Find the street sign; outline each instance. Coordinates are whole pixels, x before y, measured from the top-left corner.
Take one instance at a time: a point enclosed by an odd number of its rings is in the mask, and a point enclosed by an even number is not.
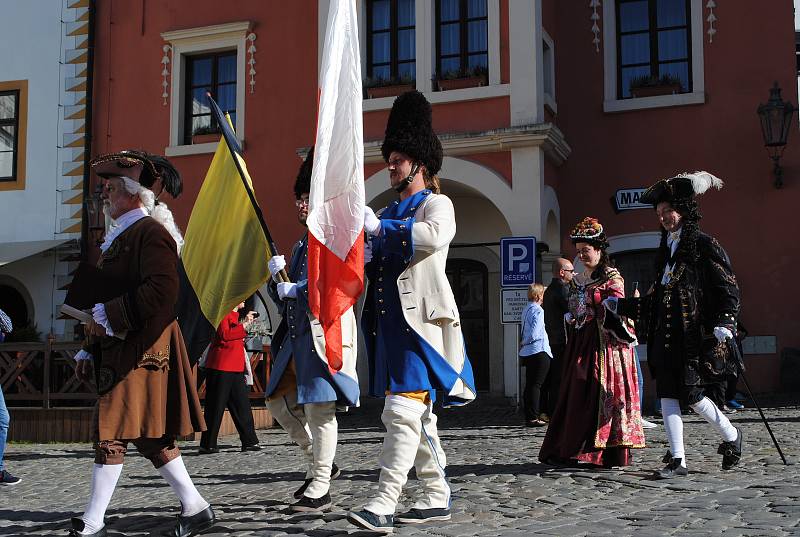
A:
[[[640,195],[647,189],[641,188],[636,188],[634,189],[623,189],[617,190],[613,199],[615,211],[620,212],[625,210],[642,209],[652,209],[652,205],[639,203]]]
[[[508,237],[500,239],[501,251],[501,283],[502,287],[530,285],[535,282],[535,267],[536,237]]]
[[[521,316],[522,312],[528,303],[527,288],[506,288],[501,290],[502,320],[502,324],[517,324],[521,323]]]

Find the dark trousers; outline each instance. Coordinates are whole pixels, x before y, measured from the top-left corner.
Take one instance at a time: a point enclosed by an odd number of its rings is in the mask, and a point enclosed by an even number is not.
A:
[[[551,357],[544,352],[541,352],[531,356],[521,357],[521,362],[525,368],[526,376],[525,388],[523,394],[523,402],[526,421],[532,421],[539,418],[541,407],[541,389],[550,368]]]
[[[541,407],[549,416],[553,416],[558,399],[561,382],[563,366],[563,357],[565,346],[551,345],[551,349],[553,356],[545,382],[542,388]]]
[[[242,446],[257,445],[258,441],[255,431],[250,402],[248,396],[249,390],[246,384],[243,372],[230,372],[206,369],[206,394],[204,412],[207,429],[202,435],[200,445],[205,448],[216,448],[218,436],[225,408],[227,407],[241,440]]]

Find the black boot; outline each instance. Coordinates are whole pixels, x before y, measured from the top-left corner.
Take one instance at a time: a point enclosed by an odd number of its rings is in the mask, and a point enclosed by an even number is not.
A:
[[[681,465],[682,458],[670,458],[669,463],[661,470],[656,472],[656,479],[670,479],[676,477],[683,477],[688,475],[688,469]]]
[[[670,450],[668,450],[662,459],[662,461],[664,464],[668,464],[672,461],[672,457],[673,458]]]
[[[741,461],[742,445],[742,433],[740,429],[736,427],[737,433],[737,438],[733,441],[725,441],[720,444],[717,453],[723,455],[722,466],[722,470],[728,470],[737,465]]]
[[[174,537],[189,537],[197,534],[213,526],[216,521],[215,515],[210,505],[206,509],[190,516],[178,516],[178,521],[174,529]]]
[[[75,517],[70,520],[72,528],[67,535],[70,537],[106,537],[107,534],[105,526],[96,532],[95,533],[87,534],[81,533],[85,528],[85,522],[81,519],[83,518]]]

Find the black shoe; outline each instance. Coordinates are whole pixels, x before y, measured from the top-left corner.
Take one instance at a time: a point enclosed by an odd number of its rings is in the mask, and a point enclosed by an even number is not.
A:
[[[254,445],[244,445],[241,447],[241,451],[244,452],[250,451],[252,452],[259,451],[263,450],[261,446],[257,444],[252,444]]]
[[[394,533],[394,519],[393,515],[378,515],[367,510],[361,511],[351,511],[348,515],[348,520],[352,523],[362,528],[381,534]]]
[[[291,511],[296,512],[322,512],[330,509],[332,504],[331,498],[329,493],[327,493],[319,498],[311,498],[307,496],[302,496],[300,500],[290,506]]]
[[[293,493],[293,497],[298,500],[304,497],[304,493],[313,480],[314,479],[310,478],[305,480],[303,484]],[[334,461],[332,465],[330,477],[332,480],[337,478],[341,475],[341,471]]]
[[[395,517],[395,521],[398,522],[408,524],[415,524],[436,521],[445,521],[451,519],[451,514],[449,509],[445,508],[435,508],[421,509],[413,508],[407,512],[400,514]]]
[[[670,479],[676,477],[684,477],[688,475],[688,469],[681,465],[682,458],[671,458],[671,459],[667,466],[655,474],[657,479]]]
[[[665,464],[669,464],[672,460],[672,455],[670,450],[668,450],[662,459],[662,462]]]
[[[219,453],[219,448],[213,447],[215,448],[208,448],[201,446],[200,446],[198,451],[198,455],[215,454]]]
[[[173,532],[174,537],[188,537],[199,534],[203,531],[212,527],[216,521],[215,515],[210,505],[208,507],[196,514],[186,517],[179,515],[178,520]]]
[[[5,470],[0,470],[0,485],[14,485],[18,484],[22,479],[11,474]]]
[[[82,519],[78,517],[73,517],[70,522],[72,527],[68,533],[68,537],[106,537],[107,534],[105,526],[96,532],[95,533],[87,534],[81,533],[85,528],[85,523]]]
[[[740,429],[736,427],[737,433],[737,438],[733,441],[725,441],[721,443],[718,449],[718,454],[723,455],[722,468],[724,470],[728,470],[737,465],[741,461],[742,445],[742,433]]]

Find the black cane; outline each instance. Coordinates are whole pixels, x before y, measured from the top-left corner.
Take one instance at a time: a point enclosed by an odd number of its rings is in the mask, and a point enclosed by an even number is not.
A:
[[[751,389],[744,373],[742,358],[737,344],[729,340],[729,347],[732,353],[736,363],[740,378],[743,380],[749,396],[752,401],[755,405],[768,432],[784,464],[789,465],[768,422],[760,406],[756,400]]]

